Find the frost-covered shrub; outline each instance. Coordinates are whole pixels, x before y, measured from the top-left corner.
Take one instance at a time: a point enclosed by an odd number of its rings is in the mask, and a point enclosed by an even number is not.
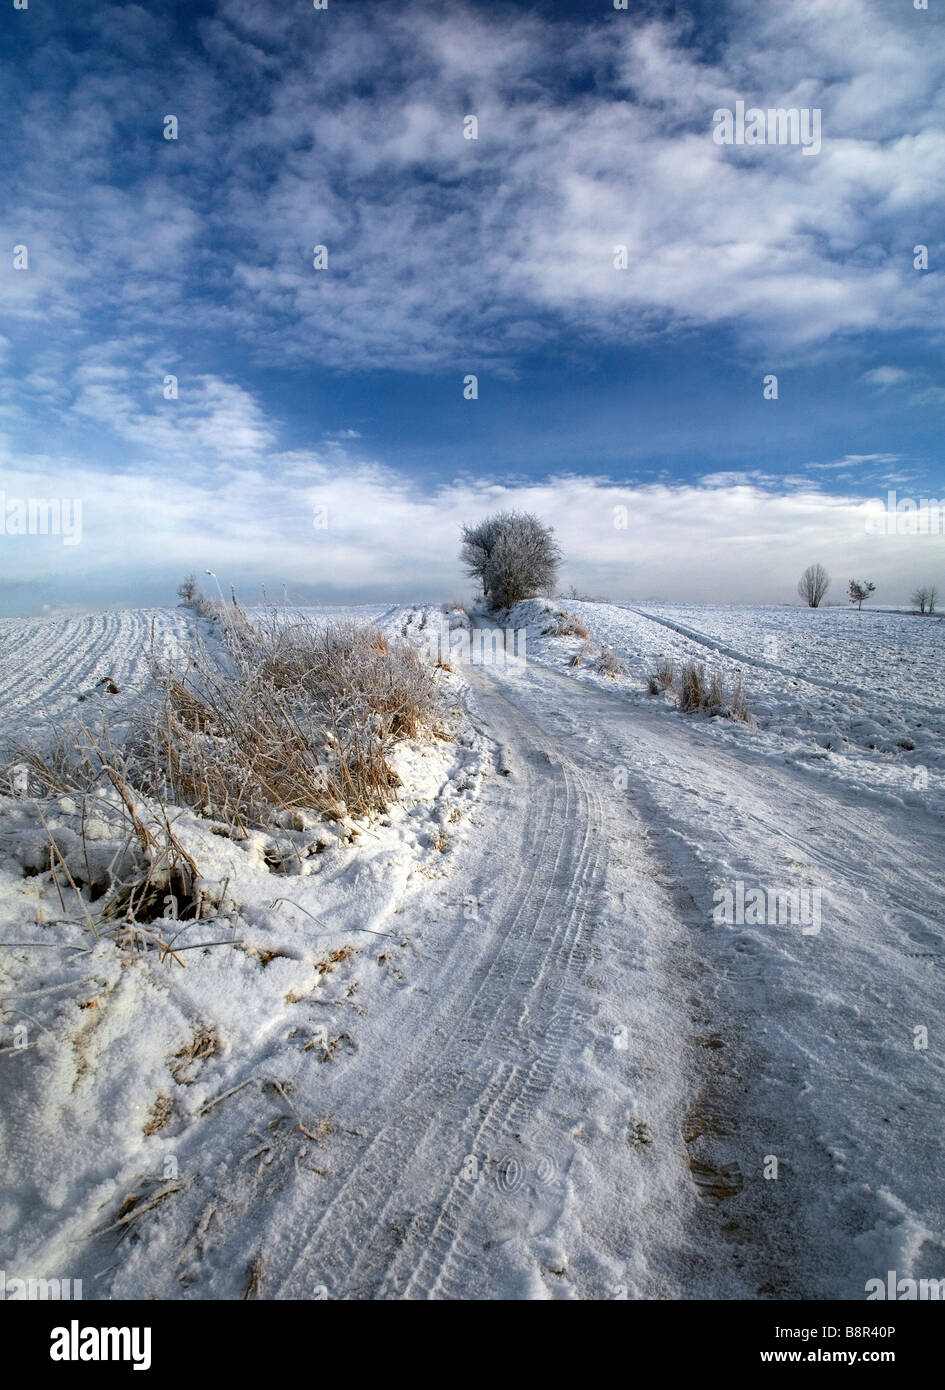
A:
[[[146,785],[238,829],[272,822],[279,813],[314,806],[330,817],[384,809],[398,781],[386,758],[394,740],[414,737],[435,723],[437,707],[432,675],[411,644],[390,641],[377,627],[346,621],[319,627],[305,619],[286,623],[275,616],[266,627],[244,627],[214,655],[204,646],[186,661],[157,672],[162,698],[154,707],[136,751],[138,774]]]
[[[572,614],[562,609],[555,612],[554,621],[542,630],[542,635],[555,637],[568,636],[575,636],[586,639],[588,635],[587,629],[581,621]]]
[[[661,658],[648,676],[648,687],[649,693],[654,695],[662,691],[675,690],[676,676],[675,662],[671,659]]]
[[[598,673],[614,678],[628,673],[628,667],[609,649],[605,648],[595,663],[595,669]]]
[[[481,584],[484,597],[492,611],[507,608],[521,601],[553,590],[562,554],[551,529],[532,514],[510,511],[492,515],[473,527],[464,526],[461,554],[469,575]]]

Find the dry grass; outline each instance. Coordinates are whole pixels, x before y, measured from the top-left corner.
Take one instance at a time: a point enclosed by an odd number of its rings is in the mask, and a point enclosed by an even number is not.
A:
[[[176,1083],[183,1085],[191,1085],[196,1079],[199,1068],[198,1064],[212,1058],[219,1050],[219,1040],[212,1029],[204,1025],[197,1025],[193,1038],[174,1054],[174,1058],[171,1064],[171,1073]]]
[[[584,662],[591,659],[595,654],[597,650],[596,645],[589,639],[584,641],[581,647],[571,657],[568,662],[569,666],[577,668],[582,666]]]
[[[661,658],[648,676],[648,689],[650,694],[656,694],[670,690],[675,690],[676,680],[676,670],[674,660],[666,658]]]
[[[625,663],[621,660],[608,648],[604,648],[596,662],[594,668],[597,673],[613,678],[628,674],[628,669]]]
[[[143,1127],[143,1133],[148,1136],[155,1134],[165,1127],[172,1115],[173,1108],[169,1097],[160,1092],[150,1107],[146,1121]]]
[[[249,1273],[249,1279],[243,1297],[244,1302],[258,1297],[262,1279],[262,1273],[264,1265],[264,1258],[261,1252],[255,1259]]]
[[[398,782],[386,758],[393,743],[433,729],[438,715],[433,677],[411,645],[391,642],[377,627],[342,621],[319,628],[304,619],[287,624],[274,619],[265,628],[241,630],[220,658],[200,649],[186,664],[157,672],[164,698],[151,710],[149,724],[136,751],[144,783],[177,804],[187,804],[238,834],[250,827],[282,823],[293,811],[315,808],[330,820],[384,810]]]
[[[709,676],[707,684],[707,704],[709,709],[718,710],[723,708],[725,701],[723,678],[720,672],[716,671]]]
[[[542,635],[555,637],[570,636],[576,636],[584,639],[588,639],[588,630],[581,621],[572,614],[562,609],[555,612],[554,621],[542,630]]]
[[[690,712],[711,707],[709,687],[706,678],[704,664],[691,660],[684,663],[680,671],[678,689],[678,708],[684,712]]]
[[[749,722],[750,718],[746,697],[742,680],[740,676],[735,681],[729,703],[729,713],[732,718],[744,722]]]
[[[734,688],[731,700],[727,700],[721,673],[713,672],[707,679],[704,664],[689,660],[682,667],[679,680],[678,707],[685,712],[704,710],[713,715],[724,715],[747,722],[749,718],[742,684],[739,677]]]
[[[197,865],[178,837],[164,802],[143,796],[134,788],[124,755],[112,745],[104,729],[100,735],[77,723],[68,737],[61,738],[47,758],[35,748],[19,751],[15,767],[28,769],[28,789],[37,794],[37,813],[47,838],[46,871],[56,889],[64,915],[77,910],[81,922],[97,937],[110,938],[132,954],[151,945],[181,963],[161,932],[148,930],[150,924],[166,918],[200,917],[204,905]],[[75,828],[49,826],[40,799],[73,794]]]
[[[673,660],[662,658],[648,675],[648,690],[651,695],[671,690],[677,697],[677,706],[681,711],[690,713],[702,710],[712,715],[725,716],[745,722],[750,719],[741,677],[736,680],[730,698],[726,694],[722,672],[714,671],[707,676],[704,664],[693,660],[686,661],[677,669]]]
[[[438,706],[433,672],[408,644],[392,643],[377,627],[338,622],[319,629],[305,620],[252,626],[238,608],[227,606],[213,650],[200,643],[186,659],[155,669],[154,696],[144,702],[129,741],[116,748],[104,727],[97,733],[79,722],[48,751],[17,749],[5,775],[14,796],[34,794],[48,841],[45,869],[56,888],[64,916],[74,915],[97,937],[110,937],[131,953],[152,947],[182,965],[175,943],[173,920],[207,916],[197,863],[181,842],[167,807],[188,806],[214,821],[213,831],[239,839],[252,827],[298,828],[300,813],[314,811],[335,820],[385,809],[399,782],[387,759],[395,741],[437,731]],[[48,828],[41,801],[67,795],[75,799],[75,829]]]
[[[337,965],[349,959],[358,954],[358,948],[348,943],[346,946],[329,951],[326,956],[313,963],[315,970],[321,975],[331,973]]]

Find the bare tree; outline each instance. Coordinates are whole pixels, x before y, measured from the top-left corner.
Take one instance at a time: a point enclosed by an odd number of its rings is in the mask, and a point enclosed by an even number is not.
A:
[[[917,588],[911,596],[911,601],[919,610],[920,614],[933,614],[937,600],[937,591],[935,586],[924,585]]]
[[[807,567],[798,583],[798,593],[811,609],[819,607],[831,584],[831,577],[820,563]]]
[[[178,587],[177,592],[182,605],[187,605],[191,604],[200,596],[200,589],[195,574],[192,572],[187,575],[183,581]]]
[[[861,610],[863,601],[865,601],[875,589],[875,585],[868,581],[859,582],[852,579],[849,581],[848,592],[850,602],[855,602],[858,606],[858,610]]]
[[[540,593],[553,591],[562,555],[551,530],[530,513],[504,512],[489,517],[473,527],[464,526],[460,555],[470,576],[480,581],[486,601],[492,609],[506,608],[517,602]]]

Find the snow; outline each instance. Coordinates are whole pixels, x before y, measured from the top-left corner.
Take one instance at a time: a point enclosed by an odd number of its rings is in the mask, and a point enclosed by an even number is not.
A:
[[[825,777],[843,780],[862,795],[902,806],[945,810],[945,708],[941,696],[945,659],[945,626],[935,619],[857,610],[603,604],[566,601],[567,611],[580,618],[599,644],[612,650],[628,667],[627,677],[600,677],[590,663],[568,672],[578,679],[646,699],[646,676],[660,657],[701,662],[724,675],[727,689],[740,677],[753,721],[747,726],[731,720],[709,719],[705,732],[712,738],[779,762],[803,764]],[[511,621],[530,622],[528,642],[532,660],[552,660],[562,668],[583,642],[576,638],[548,643],[540,637],[548,617],[540,604],[522,605]]]
[[[133,959],[65,914],[42,855],[46,836],[31,797],[14,791],[0,800],[0,1266],[8,1275],[83,1278],[85,1298],[242,1298],[253,1281],[259,1298],[863,1298],[868,1278],[943,1276],[945,1223],[936,1131],[942,1103],[943,742],[941,629],[937,622],[874,612],[564,603],[628,669],[614,678],[568,662],[582,639],[543,637],[548,605],[535,600],[508,617],[528,632],[526,671],[461,664],[440,673],[445,736],[398,748],[398,799],[385,816],[332,828],[314,818],[289,836],[298,851],[278,869],[263,831],[236,842],[180,807],[174,829],[199,865],[212,906],[201,922],[161,923],[182,964],[149,951]],[[15,740],[86,709],[125,712],[146,684],[149,642],[184,643],[192,622],[180,609],[0,623],[6,736]],[[683,714],[645,685],[658,657],[695,658],[744,681],[751,721]],[[821,921],[813,934],[795,922],[714,920],[717,893],[743,885],[820,891]],[[360,614],[422,644],[441,620],[437,608],[376,606]],[[43,803],[48,826],[67,856],[82,853],[81,807],[67,795]],[[106,805],[84,825],[93,854],[120,851]],[[121,687],[116,697],[94,690],[107,674]]]
[[[162,655],[179,650],[193,628],[187,614],[181,608],[146,610],[121,610],[78,617],[0,618],[0,705],[3,711],[2,737],[22,739],[46,735],[51,722],[80,714],[92,719],[98,709],[121,710],[147,681],[153,640],[155,652]],[[109,695],[99,684],[110,677],[119,688],[119,695]]]

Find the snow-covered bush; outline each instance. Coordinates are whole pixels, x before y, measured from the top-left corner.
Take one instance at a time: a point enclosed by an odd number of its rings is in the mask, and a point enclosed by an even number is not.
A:
[[[162,698],[152,707],[135,755],[142,784],[178,803],[186,803],[240,831],[251,825],[269,824],[295,809],[316,808],[330,818],[384,809],[398,781],[386,758],[394,740],[413,737],[435,724],[437,705],[432,676],[411,644],[390,642],[378,628],[345,621],[320,627],[304,618],[288,623],[275,616],[266,626],[238,628],[214,655],[204,646],[186,660],[157,672]]]
[[[596,672],[613,678],[628,674],[628,669],[625,663],[621,660],[608,648],[604,648],[597,660],[594,668]]]
[[[521,601],[553,590],[562,554],[551,529],[532,514],[509,511],[492,515],[473,527],[464,526],[461,554],[469,575],[481,584],[484,597],[492,610],[508,608]]]
[[[661,658],[649,674],[648,679],[648,692],[654,695],[663,691],[675,689],[676,679],[676,670],[674,660],[665,658]]]
[[[581,621],[572,614],[561,608],[555,614],[554,621],[543,629],[542,635],[555,637],[568,636],[577,636],[585,639],[588,638],[588,630]]]

